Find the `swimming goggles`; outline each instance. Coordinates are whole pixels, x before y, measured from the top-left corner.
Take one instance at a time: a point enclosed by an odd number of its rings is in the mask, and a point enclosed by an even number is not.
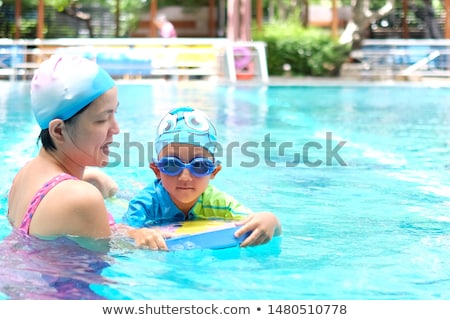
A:
[[[199,157],[192,159],[189,163],[185,163],[176,157],[164,157],[155,162],[155,165],[159,168],[161,172],[167,175],[172,176],[176,176],[180,174],[185,168],[189,169],[190,173],[197,177],[203,177],[211,174],[214,170],[219,162],[214,163],[213,161],[207,158]]]

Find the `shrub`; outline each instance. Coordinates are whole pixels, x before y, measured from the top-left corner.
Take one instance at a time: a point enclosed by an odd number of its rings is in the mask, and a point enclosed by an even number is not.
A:
[[[267,42],[267,59],[269,75],[281,75],[285,73],[284,66],[290,66],[291,75],[332,76],[338,75],[342,63],[346,61],[350,52],[350,46],[339,44],[337,40],[333,40],[329,30],[318,28],[303,28],[296,22],[277,22],[265,25],[261,31],[253,31],[253,40]]]

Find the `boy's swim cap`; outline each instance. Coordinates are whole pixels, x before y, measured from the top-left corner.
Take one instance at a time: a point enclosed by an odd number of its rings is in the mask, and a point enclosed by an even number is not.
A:
[[[61,55],[53,55],[47,60],[43,62],[35,73],[31,83],[31,102],[33,111],[36,119],[41,129],[47,129],[51,120],[58,119],[67,120],[115,85],[114,81],[108,73],[97,64],[85,58],[69,55],[65,56]]]
[[[212,155],[214,155],[216,148],[216,130],[214,126],[207,116],[202,111],[194,109],[190,107],[181,107],[170,110],[162,119],[157,128],[157,136],[155,142],[155,147],[157,155],[159,155],[160,151],[166,146],[171,143],[190,144],[203,147]]]

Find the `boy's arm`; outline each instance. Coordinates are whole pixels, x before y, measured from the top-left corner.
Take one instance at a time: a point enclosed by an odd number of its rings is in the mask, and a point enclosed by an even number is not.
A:
[[[139,228],[144,227],[147,219],[147,210],[151,209],[151,205],[149,205],[148,200],[151,204],[151,199],[146,199],[145,195],[142,195],[142,191],[141,193],[137,195],[129,201],[127,210],[122,218],[122,222],[130,226],[135,228]]]
[[[154,203],[156,195],[154,191],[154,185],[150,184],[142,190],[129,201],[128,208],[122,219],[123,224],[120,227],[121,232],[134,239],[136,246],[143,247],[153,250],[161,250],[165,251],[168,250],[165,239],[171,236],[163,232],[158,228],[152,228],[146,227],[146,223],[150,220],[154,218]]]
[[[233,197],[213,186],[210,184],[201,197],[201,201],[199,201],[198,210],[194,206],[194,211],[197,218],[218,218],[234,220],[240,220],[244,218],[253,213],[250,209],[243,205]]]

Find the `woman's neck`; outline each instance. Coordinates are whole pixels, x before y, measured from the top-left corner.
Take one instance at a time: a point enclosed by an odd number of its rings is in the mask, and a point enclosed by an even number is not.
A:
[[[40,158],[47,163],[48,163],[62,171],[80,179],[82,179],[84,173],[85,167],[80,166],[72,161],[63,154],[56,151],[48,151],[43,148],[41,148],[39,155]]]

